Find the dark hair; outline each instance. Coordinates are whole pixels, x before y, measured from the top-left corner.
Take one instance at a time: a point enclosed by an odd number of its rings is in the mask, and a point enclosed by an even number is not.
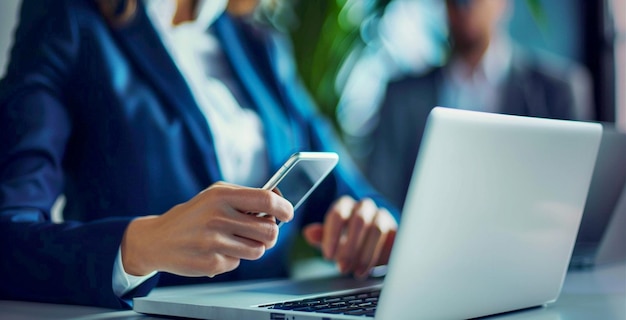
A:
[[[96,3],[102,15],[103,15],[110,25],[117,27],[122,26],[131,21],[134,17],[137,10],[137,0],[95,0]]]

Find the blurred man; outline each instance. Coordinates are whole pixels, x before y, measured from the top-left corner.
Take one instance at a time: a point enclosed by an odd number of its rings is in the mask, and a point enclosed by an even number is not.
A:
[[[544,53],[532,53],[515,45],[504,32],[503,23],[510,12],[507,0],[446,0],[446,7],[449,27],[450,55],[445,66],[432,69],[420,76],[408,76],[390,83],[379,112],[379,122],[369,141],[372,145],[372,151],[365,163],[365,171],[370,180],[397,206],[402,206],[418,151],[425,122],[428,114],[433,107],[440,106],[500,113],[562,119],[592,119],[590,80],[586,71],[581,67]]]

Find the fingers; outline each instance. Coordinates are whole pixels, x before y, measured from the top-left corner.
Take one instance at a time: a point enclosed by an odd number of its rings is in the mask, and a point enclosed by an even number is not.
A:
[[[377,242],[378,237],[372,237],[373,222],[378,210],[373,201],[369,199],[365,199],[354,206],[352,210],[352,214],[347,224],[347,232],[345,235],[345,242],[340,244],[336,256],[341,271],[348,270],[352,270],[358,256],[361,251],[365,252],[369,252],[374,248],[362,246],[367,245],[370,238]],[[378,244],[376,242],[373,245]]]
[[[377,265],[387,263],[397,228],[397,223],[391,214],[384,208],[378,208],[371,199],[365,199],[357,203],[353,199],[345,197],[338,200],[328,213],[324,222],[322,235],[314,234],[320,231],[311,226],[311,230],[305,229],[305,238],[314,246],[316,238],[321,237],[322,249],[324,257],[336,261],[340,271],[344,273],[352,272],[358,277],[364,277],[368,275],[370,270]]]
[[[220,252],[221,254],[239,259],[252,260],[256,260],[262,257],[266,250],[265,245],[260,242],[237,236],[223,238],[217,245],[214,245],[216,251]]]
[[[367,277],[371,269],[378,265],[387,264],[397,228],[397,224],[389,212],[385,209],[379,209],[374,222],[368,232],[353,265],[354,274],[358,277]]]
[[[306,241],[312,246],[318,248],[321,246],[323,235],[323,225],[320,223],[314,223],[307,226],[303,229],[303,235]]]
[[[277,240],[278,234],[278,227],[273,219],[264,219],[246,215],[241,215],[242,220],[231,220],[225,224],[216,223],[212,225],[211,231],[206,232],[211,234],[206,240],[206,246],[207,250],[204,259],[198,259],[208,262],[206,265],[207,275],[211,277],[215,275],[230,271],[238,267],[241,259],[250,260],[255,260],[259,259],[264,255],[266,251],[274,246]]]
[[[282,193],[278,187],[277,187],[272,190],[272,191],[282,197],[283,197]]]
[[[355,204],[354,198],[346,197],[342,197],[336,201],[334,205],[332,206],[325,219],[323,232],[324,236],[322,240],[322,253],[326,259],[335,259],[336,250],[339,243],[344,232],[344,229],[352,213],[352,210]]]
[[[274,247],[278,238],[279,230],[278,226],[273,218],[264,217],[260,218],[252,215],[241,215],[240,217],[230,220],[219,227],[225,232],[232,234],[236,236],[260,243],[267,249]]]
[[[194,237],[189,242],[198,241],[199,252],[190,258],[189,264],[193,266],[190,270],[184,272],[190,275],[202,275],[211,277],[226,272],[231,271],[239,266],[241,259],[248,260],[256,260],[261,258],[267,250],[273,247],[277,241],[279,229],[274,219],[262,218],[238,213],[238,216],[224,215],[214,217],[208,221],[204,229],[205,237]]]
[[[236,211],[244,213],[251,212],[262,212],[274,217],[280,221],[287,222],[293,219],[293,206],[285,199],[278,194],[272,191],[255,188],[249,188],[223,184],[215,187],[215,191],[211,193],[207,193],[207,197],[214,197],[219,199],[230,207],[234,208]]]

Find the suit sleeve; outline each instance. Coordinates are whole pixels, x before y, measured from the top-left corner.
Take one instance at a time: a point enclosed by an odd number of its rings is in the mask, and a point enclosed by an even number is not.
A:
[[[72,130],[72,119],[66,102],[71,90],[68,86],[68,80],[72,75],[80,42],[79,31],[71,5],[65,2],[24,0],[6,77],[0,83],[0,256],[0,299],[8,299],[77,304],[116,308],[127,307],[129,302],[115,297],[112,287],[112,273],[115,257],[125,230],[131,218],[115,218],[85,222],[69,221],[54,224],[51,220],[51,207],[62,191],[64,182],[63,155]],[[145,294],[155,284],[152,280],[134,291]]]
[[[342,143],[336,130],[332,124],[323,114],[319,113],[313,100],[302,84],[297,74],[289,43],[284,37],[276,36],[272,38],[273,58],[276,62],[283,95],[298,119],[301,127],[305,128],[309,137],[311,146],[314,151],[329,151],[338,152],[340,160],[336,168],[325,182],[320,185],[307,202],[307,208],[309,212],[317,212],[317,216],[307,217],[305,222],[316,221],[321,221],[329,205],[328,200],[333,200],[343,195],[349,195],[357,199],[368,197],[373,199],[378,205],[389,210],[399,222],[399,210],[388,202],[379,192],[372,187],[362,174]]]

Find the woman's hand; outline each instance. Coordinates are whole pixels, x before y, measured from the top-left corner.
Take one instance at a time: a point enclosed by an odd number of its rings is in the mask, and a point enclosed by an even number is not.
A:
[[[148,274],[154,271],[164,271],[185,276],[213,276],[236,269],[241,259],[256,260],[263,256],[264,252],[275,245],[278,235],[276,220],[287,221],[293,219],[293,207],[288,201],[271,191],[232,185],[220,182],[212,185],[187,202],[177,205],[162,215],[142,217],[134,220],[128,226],[121,244],[123,267],[128,274],[140,276]],[[262,212],[268,214],[264,218],[248,214],[250,212]]]
[[[331,207],[326,216],[323,224],[316,223],[306,226],[304,230],[304,237],[310,244],[321,248],[323,256],[327,259],[336,261],[340,271],[344,273],[353,272],[355,276],[362,278],[368,276],[370,271],[374,266],[387,264],[398,226],[394,218],[386,209],[377,207],[373,201],[367,198],[357,202],[350,197],[345,196],[337,200]]]

